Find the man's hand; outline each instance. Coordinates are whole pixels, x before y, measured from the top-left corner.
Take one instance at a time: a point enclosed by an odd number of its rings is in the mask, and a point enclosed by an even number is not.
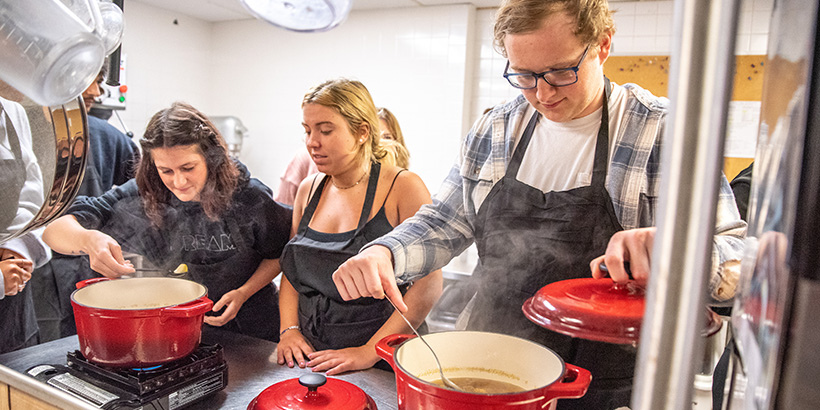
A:
[[[624,262],[629,262],[631,275],[638,284],[645,285],[648,281],[650,273],[650,261],[656,227],[620,231],[613,235],[609,242],[605,254],[594,259],[589,263],[593,278],[611,277],[613,281],[620,283],[628,281],[629,277],[624,266]],[[605,263],[608,273],[603,271],[598,267],[601,263]]]
[[[342,298],[347,301],[363,297],[370,297],[381,299],[386,296],[397,306],[400,311],[404,312],[408,309],[396,284],[392,261],[392,254],[388,248],[378,245],[367,248],[359,254],[349,259],[336,270],[333,275],[333,280]]]

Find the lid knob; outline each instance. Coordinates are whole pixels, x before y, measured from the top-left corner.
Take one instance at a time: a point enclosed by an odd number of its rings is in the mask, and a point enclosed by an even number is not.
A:
[[[318,387],[326,384],[327,380],[326,376],[319,374],[305,374],[307,375],[300,376],[298,380],[301,385],[307,387],[309,392],[313,392],[317,391]]]

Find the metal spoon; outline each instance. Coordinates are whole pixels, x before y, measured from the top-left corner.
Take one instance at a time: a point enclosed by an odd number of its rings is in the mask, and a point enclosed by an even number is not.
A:
[[[149,268],[134,268],[135,272],[148,272],[163,273],[168,275],[172,277],[181,277],[185,275],[188,271],[187,265],[183,263],[173,270],[174,271],[169,270],[165,271],[161,269]],[[138,278],[141,275],[137,275]]]
[[[444,375],[443,369],[435,352],[432,348],[426,341],[417,331],[414,327],[404,315],[392,301],[389,297],[384,297],[389,301],[396,311],[403,319],[412,330],[417,337],[425,344],[432,354],[437,364],[440,374],[442,381],[444,385],[454,390],[463,391],[465,390],[461,388]]]

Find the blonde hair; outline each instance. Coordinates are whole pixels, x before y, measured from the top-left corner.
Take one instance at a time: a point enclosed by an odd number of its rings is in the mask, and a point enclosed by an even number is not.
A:
[[[393,135],[394,141],[386,140],[382,141],[382,145],[389,150],[395,157],[395,165],[401,168],[408,169],[410,154],[406,147],[405,140],[397,119],[393,113],[386,108],[382,107],[378,109],[378,117],[386,123],[389,129],[387,130]],[[399,145],[396,147],[392,145]]]
[[[381,143],[382,148],[386,151],[386,155],[380,160],[381,164],[396,166],[402,168],[407,169],[409,164],[409,152],[403,145],[393,140],[382,140]]]
[[[597,45],[605,34],[614,34],[615,26],[607,0],[506,0],[498,10],[495,17],[494,34],[494,47],[502,56],[507,57],[507,52],[503,42],[507,35],[528,33],[537,30],[548,17],[560,13],[566,13],[575,20],[576,24],[573,34],[584,44],[591,45]]]
[[[339,78],[326,81],[310,89],[303,98],[302,107],[309,103],[317,104],[334,109],[344,118],[348,125],[350,132],[354,135],[359,135],[358,130],[365,124],[369,129],[366,137],[368,141],[361,145],[357,154],[357,159],[360,163],[374,161],[378,162],[387,154],[380,142],[379,132],[380,126],[376,111],[376,107],[368,90],[361,82],[343,78]]]

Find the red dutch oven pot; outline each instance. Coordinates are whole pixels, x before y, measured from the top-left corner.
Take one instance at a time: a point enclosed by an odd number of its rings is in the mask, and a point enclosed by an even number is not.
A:
[[[454,331],[429,334],[424,337],[436,353],[448,378],[453,379],[473,377],[509,383],[521,387],[525,391],[502,394],[485,394],[456,391],[431,383],[440,377],[434,358],[423,342],[410,335],[391,335],[380,340],[376,346],[377,354],[388,362],[395,371],[399,409],[489,410],[493,409],[540,410],[556,407],[557,399],[582,397],[586,392],[591,381],[590,371],[563,362],[561,358],[548,348],[521,338],[495,333],[467,331]]]
[[[165,363],[188,356],[200,343],[204,314],[212,309],[213,303],[207,296],[207,289],[202,285],[192,281],[175,278],[148,277],[123,279],[95,278],[79,282],[71,297],[81,352],[85,358],[97,364],[113,367],[147,367]]]
[[[248,404],[247,410],[378,410],[374,400],[358,387],[348,382],[337,379],[328,379],[322,374],[312,373],[301,376],[297,379],[290,379],[275,384],[267,388]]]

